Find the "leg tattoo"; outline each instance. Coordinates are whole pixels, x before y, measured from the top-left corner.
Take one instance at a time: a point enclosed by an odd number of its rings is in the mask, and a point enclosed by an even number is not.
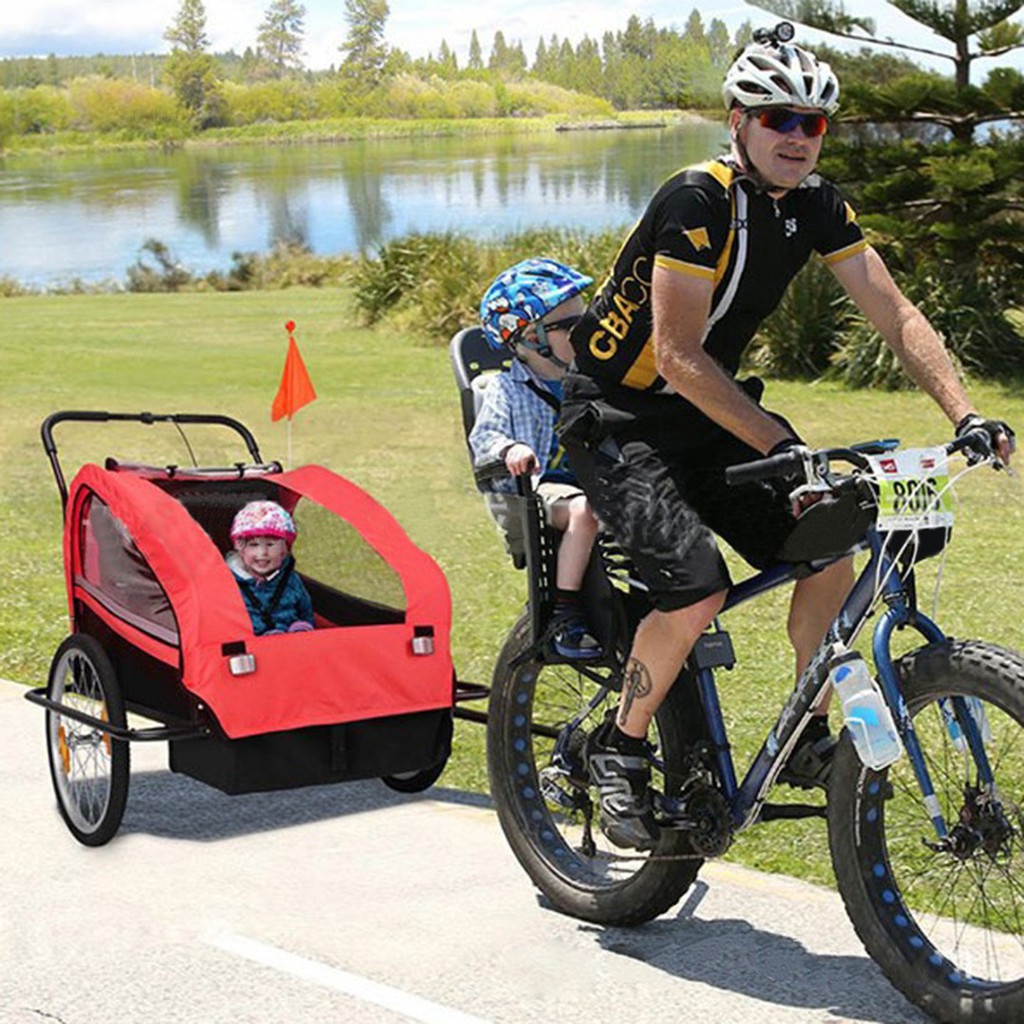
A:
[[[631,708],[636,698],[642,698],[652,693],[652,683],[649,671],[643,663],[635,658],[630,658],[625,669],[624,682],[622,696],[617,716],[617,724],[621,727],[628,717]]]

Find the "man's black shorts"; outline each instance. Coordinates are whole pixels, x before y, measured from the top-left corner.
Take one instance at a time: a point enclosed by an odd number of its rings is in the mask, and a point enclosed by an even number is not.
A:
[[[591,379],[568,375],[559,430],[573,470],[599,518],[631,560],[657,608],[667,611],[689,606],[729,586],[731,580],[714,535],[719,535],[752,565],[761,568],[771,563],[796,524],[786,496],[763,482],[730,488],[725,482],[725,468],[762,457],[757,452],[677,397],[597,391]],[[760,381],[745,383],[746,390],[759,398]]]

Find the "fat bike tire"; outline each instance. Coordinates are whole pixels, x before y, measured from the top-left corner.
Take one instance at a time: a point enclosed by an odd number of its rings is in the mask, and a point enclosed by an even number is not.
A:
[[[936,1020],[950,1024],[1020,1024],[1024,1019],[1024,655],[981,642],[952,640],[928,645],[901,658],[896,667],[942,816],[957,844],[954,850],[939,844],[908,755],[880,773],[862,766],[845,732],[837,750],[829,796],[829,840],[836,878],[847,912],[868,953],[898,990]],[[996,794],[981,789],[975,759],[953,739],[938,701],[953,696],[977,698],[982,703],[990,732],[985,747],[995,778]]]
[[[682,833],[664,830],[656,850],[646,853],[614,847],[599,829],[597,791],[569,782],[551,763],[556,734],[585,709],[602,687],[591,675],[611,677],[609,667],[581,669],[570,663],[549,664],[536,657],[514,664],[530,643],[530,619],[524,615],[509,634],[495,668],[488,710],[487,754],[491,791],[505,837],[527,875],[558,911],[586,921],[606,925],[629,926],[649,921],[673,907],[692,885],[704,861],[695,857]],[[681,783],[673,766],[681,763],[687,731],[681,704],[672,690],[657,715],[651,739],[657,741],[657,756],[666,766],[666,774],[654,771],[653,785],[670,791]],[[601,702],[589,710],[579,732],[574,754],[580,767],[582,737],[599,726],[607,709],[617,703],[619,694],[609,691]],[[557,795],[569,793],[569,798],[586,791],[585,808],[564,806]]]

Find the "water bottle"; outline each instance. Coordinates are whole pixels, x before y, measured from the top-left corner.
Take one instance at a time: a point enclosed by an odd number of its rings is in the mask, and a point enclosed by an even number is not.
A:
[[[955,748],[958,752],[963,753],[967,748],[967,742],[958,722],[950,699],[942,698],[939,703],[946,726]],[[969,696],[964,698],[967,707],[979,730],[983,742],[987,747],[991,742],[991,730],[982,701],[978,697]]]
[[[896,761],[902,753],[902,745],[890,711],[876,683],[859,653],[841,648],[830,663],[829,679],[842,704],[844,719],[859,757],[865,766],[875,770],[881,770]]]

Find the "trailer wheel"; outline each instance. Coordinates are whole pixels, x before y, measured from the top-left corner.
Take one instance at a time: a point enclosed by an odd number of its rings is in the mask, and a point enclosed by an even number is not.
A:
[[[115,739],[109,732],[48,709],[45,724],[50,771],[60,812],[71,833],[84,845],[99,846],[109,841],[119,828],[124,813],[129,781],[129,746],[127,741]],[[48,696],[51,701],[121,728],[127,725],[123,700],[114,668],[101,644],[86,634],[73,634],[63,641],[54,656],[49,674]]]
[[[381,777],[384,784],[394,791],[405,793],[417,793],[425,790],[434,784],[443,772],[447,763],[447,758],[438,764],[419,771],[402,773]]]

